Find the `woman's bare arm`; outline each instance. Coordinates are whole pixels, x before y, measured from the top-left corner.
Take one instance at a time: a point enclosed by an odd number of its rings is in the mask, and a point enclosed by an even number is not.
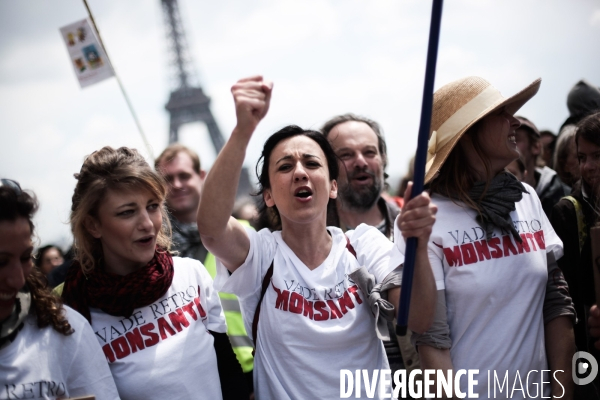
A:
[[[425,345],[419,345],[418,349],[422,371],[428,369],[441,370],[445,375],[447,380],[449,378],[448,371],[452,371],[450,377],[453,378],[453,365],[452,363],[449,349],[440,349]],[[452,396],[445,396],[446,392],[442,390],[442,398],[449,399],[455,398]],[[435,383],[434,386],[431,390],[431,392],[437,393],[437,387]],[[454,386],[453,387],[453,393],[456,393]]]
[[[573,394],[574,386],[572,378],[572,358],[576,351],[574,337],[573,325],[570,316],[560,316],[545,324],[545,339],[548,364],[555,378],[551,379],[552,383],[552,395],[556,398],[573,399]]]
[[[237,123],[229,139],[219,154],[205,181],[198,213],[198,229],[203,243],[209,251],[222,261],[226,268],[231,272],[235,271],[246,259],[250,245],[248,236],[243,226],[231,216],[239,180],[247,146],[254,131],[259,122],[267,113],[270,102],[272,87],[272,83],[265,82],[260,75],[239,80],[232,88],[236,111]]]

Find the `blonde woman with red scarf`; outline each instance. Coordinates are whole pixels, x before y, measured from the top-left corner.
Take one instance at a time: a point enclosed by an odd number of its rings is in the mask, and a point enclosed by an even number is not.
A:
[[[169,222],[164,203],[167,191],[165,182],[134,149],[105,147],[86,158],[79,174],[75,175],[77,182],[72,200],[71,221],[76,254],[74,266],[68,271],[62,294],[64,302],[79,312],[90,322],[107,359],[120,396],[125,399],[248,399],[242,372],[226,335],[226,324],[218,295],[205,268],[197,260],[175,257],[170,253],[171,239]]]

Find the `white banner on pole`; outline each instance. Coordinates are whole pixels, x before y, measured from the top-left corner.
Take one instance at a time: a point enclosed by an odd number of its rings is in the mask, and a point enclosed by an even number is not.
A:
[[[82,88],[94,84],[110,77],[114,76],[114,72],[106,54],[97,37],[95,32],[87,18],[60,28],[61,34],[64,40],[77,78]]]

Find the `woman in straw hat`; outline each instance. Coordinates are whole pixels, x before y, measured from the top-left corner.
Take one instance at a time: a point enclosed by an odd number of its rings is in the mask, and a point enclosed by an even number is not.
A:
[[[539,91],[540,79],[534,82],[512,97],[505,98],[489,83],[480,77],[469,77],[445,85],[435,93],[426,177],[433,201],[439,206],[438,217],[429,241],[429,252],[438,290],[438,304],[434,326],[427,333],[416,338],[424,368],[480,370],[475,379],[479,382],[470,389],[482,398],[498,395],[509,398],[520,398],[553,394],[569,398],[571,391],[571,358],[574,352],[572,324],[573,307],[564,284],[550,285],[546,283],[565,283],[555,261],[563,255],[562,243],[547,219],[534,189],[520,182],[504,168],[519,156],[515,139],[515,129],[520,127],[514,113]],[[467,393],[467,378],[462,376],[460,390]]]

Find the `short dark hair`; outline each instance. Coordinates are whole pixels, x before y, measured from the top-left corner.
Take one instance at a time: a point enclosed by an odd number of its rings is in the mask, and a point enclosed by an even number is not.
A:
[[[331,145],[323,134],[317,131],[303,129],[295,125],[290,125],[281,129],[270,136],[264,144],[262,152],[255,169],[259,185],[256,195],[262,196],[265,190],[271,188],[269,173],[268,169],[272,152],[279,142],[289,138],[300,135],[305,136],[315,141],[322,150],[326,158],[329,175],[329,180],[337,180],[339,173],[338,159]],[[328,206],[328,225],[331,225],[334,217],[330,215],[335,209],[335,199],[330,199]],[[275,221],[273,225],[280,229],[280,217],[276,207],[273,207]],[[267,208],[263,201],[260,208],[260,214],[267,212]]]
[[[579,122],[576,129],[575,140],[578,147],[580,137],[600,147],[600,112],[597,112],[586,117]]]
[[[321,129],[321,131],[325,137],[328,137],[332,129],[336,126],[343,123],[351,121],[360,122],[367,124],[372,129],[376,135],[378,140],[378,148],[383,161],[383,169],[385,170],[387,166],[387,147],[383,132],[379,124],[371,119],[351,113],[347,113],[345,114],[339,115],[332,118],[326,122]]]
[[[52,249],[56,249],[59,253],[61,257],[64,257],[64,254],[62,250],[57,246],[51,244],[39,248],[36,253],[35,259],[35,263],[37,267],[41,267],[42,262],[44,256],[46,252]]]

